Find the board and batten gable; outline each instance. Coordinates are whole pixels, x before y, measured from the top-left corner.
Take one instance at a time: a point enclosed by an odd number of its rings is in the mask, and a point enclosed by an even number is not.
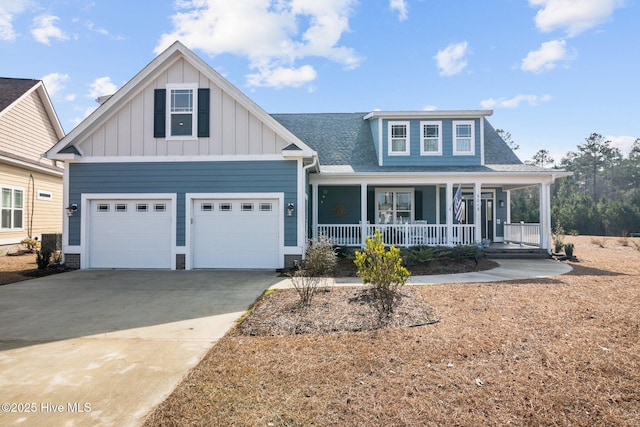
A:
[[[182,57],[180,57],[169,66],[157,74],[100,125],[76,145],[83,157],[174,156],[214,156],[237,155],[241,156],[264,155],[280,155],[282,149],[289,144],[277,131],[261,120],[240,102]],[[208,137],[180,140],[154,137],[154,93],[156,89],[164,89],[171,84],[197,84],[199,89],[210,89],[209,115],[210,131]]]

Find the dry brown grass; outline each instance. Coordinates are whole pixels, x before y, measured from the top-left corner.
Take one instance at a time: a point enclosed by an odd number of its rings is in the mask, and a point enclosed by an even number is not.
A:
[[[147,425],[327,426],[509,425],[639,426],[640,422],[640,253],[631,247],[610,244],[603,248],[591,243],[589,237],[566,237],[567,242],[574,243],[578,260],[571,274],[553,278],[491,284],[453,284],[420,288],[423,297],[440,315],[439,323],[411,328],[389,328],[363,332],[251,337],[235,331],[222,339],[164,403],[147,418]]]

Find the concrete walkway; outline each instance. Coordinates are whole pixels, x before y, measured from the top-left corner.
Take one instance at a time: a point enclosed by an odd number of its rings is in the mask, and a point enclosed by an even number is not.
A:
[[[64,273],[0,287],[0,426],[138,426],[147,413],[163,401],[184,377],[204,356],[216,340],[221,338],[262,292],[277,280],[274,271],[101,271],[92,270]]]
[[[407,283],[413,285],[425,285],[455,283],[481,283],[552,277],[568,273],[573,269],[570,265],[557,261],[545,259],[533,259],[529,260],[521,259],[499,259],[501,260],[493,260],[498,263],[499,267],[494,269],[476,272],[442,275],[418,276],[411,276]],[[338,278],[329,280],[329,286],[347,286],[362,285],[361,279],[355,277],[353,278]],[[293,287],[289,279],[282,279],[273,285],[271,289],[281,289]]]

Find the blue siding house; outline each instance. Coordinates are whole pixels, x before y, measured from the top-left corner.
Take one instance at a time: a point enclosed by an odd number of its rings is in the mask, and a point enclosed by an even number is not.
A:
[[[325,235],[339,245],[358,246],[379,228],[390,245],[450,245],[494,241],[521,240],[550,249],[550,211],[549,186],[566,172],[523,165],[486,119],[493,113],[487,110],[431,111],[380,111],[332,114],[268,114],[181,43],[176,42],[109,98],[104,98],[99,108],[48,152],[47,158],[65,161],[63,250],[66,264],[80,268],[284,268],[303,257],[308,238]],[[540,192],[540,223],[510,225],[510,190],[536,185]],[[454,210],[454,198],[459,197],[461,209]]]

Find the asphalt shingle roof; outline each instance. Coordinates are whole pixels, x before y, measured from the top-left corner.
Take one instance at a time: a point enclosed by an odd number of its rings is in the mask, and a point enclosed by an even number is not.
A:
[[[9,78],[0,78],[0,112],[6,108],[19,98],[26,92],[39,82],[39,80],[31,79]]]
[[[412,166],[380,167],[378,163],[369,121],[363,119],[367,113],[299,113],[297,114],[271,114],[275,119],[318,153],[322,172],[329,172],[448,172],[533,172],[542,170],[534,166],[524,165],[485,118],[485,166]]]

